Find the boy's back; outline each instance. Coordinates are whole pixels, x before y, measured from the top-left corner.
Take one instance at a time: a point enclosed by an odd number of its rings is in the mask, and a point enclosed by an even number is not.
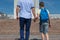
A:
[[[49,23],[50,19],[49,21],[49,12],[44,6],[44,2],[40,2],[39,5],[40,7],[39,14],[38,14],[40,18],[40,30],[42,38],[42,40],[44,40],[45,36],[46,38],[46,40],[49,40],[48,31],[50,21]]]
[[[49,19],[48,12],[46,8],[41,8],[40,17],[40,21],[45,22],[47,22]]]

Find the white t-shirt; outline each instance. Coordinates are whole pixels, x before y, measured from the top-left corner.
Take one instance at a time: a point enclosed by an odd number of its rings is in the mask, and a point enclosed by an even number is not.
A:
[[[38,14],[40,14],[41,10],[40,8],[38,11]],[[49,13],[48,9],[46,9],[48,13],[49,15]]]
[[[19,15],[19,17],[27,18],[25,19],[30,19],[32,17],[31,10],[34,6],[34,4],[33,0],[18,0],[17,6],[21,7],[20,8]]]

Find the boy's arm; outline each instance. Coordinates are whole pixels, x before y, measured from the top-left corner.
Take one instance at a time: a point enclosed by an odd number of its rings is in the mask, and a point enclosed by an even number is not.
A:
[[[51,22],[50,24],[51,19],[50,18],[50,14],[49,10],[47,10],[49,18],[49,22],[48,20],[49,24],[49,27],[51,27]]]
[[[40,13],[41,9],[40,11],[39,9],[37,15],[39,19]]]
[[[48,14],[49,18],[49,27],[51,27],[50,18],[50,14]]]

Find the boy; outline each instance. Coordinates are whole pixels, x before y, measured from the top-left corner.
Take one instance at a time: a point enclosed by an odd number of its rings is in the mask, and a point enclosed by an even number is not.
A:
[[[38,15],[40,18],[40,29],[42,40],[44,40],[45,36],[46,38],[46,40],[49,40],[48,31],[49,26],[50,28],[50,22],[49,15],[49,11],[45,8],[44,7],[44,2],[40,2],[39,5],[40,7]]]

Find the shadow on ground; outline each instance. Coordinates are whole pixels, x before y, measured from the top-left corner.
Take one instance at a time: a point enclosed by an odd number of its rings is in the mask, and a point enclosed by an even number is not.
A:
[[[32,38],[34,39],[30,39],[33,40],[41,40],[43,39]]]
[[[32,38],[34,39],[29,39],[32,40],[41,40],[43,39]],[[14,39],[17,40],[21,40],[18,38]]]

